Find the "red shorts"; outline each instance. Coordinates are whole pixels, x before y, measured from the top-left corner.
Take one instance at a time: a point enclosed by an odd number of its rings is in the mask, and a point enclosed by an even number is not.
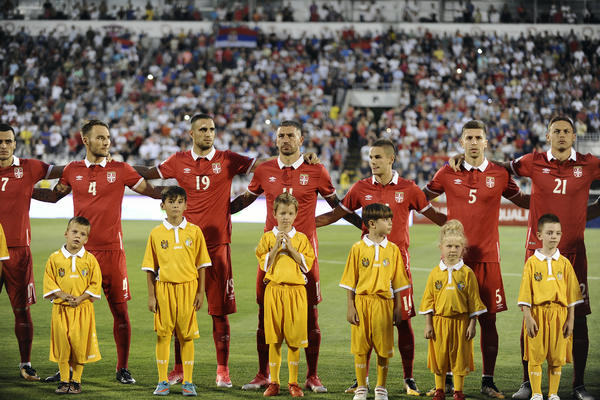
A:
[[[123,250],[88,250],[95,256],[100,266],[102,277],[102,285],[107,301],[114,304],[129,301],[131,298],[127,273],[126,260],[125,254]]]
[[[34,282],[32,257],[30,248],[27,246],[9,247],[8,250],[10,259],[2,261],[3,265],[2,280],[7,292],[11,303],[12,308],[23,308],[36,303],[36,298]]]
[[[236,312],[236,305],[231,260],[231,252],[229,244],[223,244],[208,248],[209,255],[212,263],[210,267],[205,269],[205,290],[207,299],[209,315],[228,315]]]
[[[587,257],[584,249],[578,252],[572,253],[565,253],[561,252],[562,255],[569,260],[572,265],[580,286],[582,296],[584,302],[576,305],[575,308],[575,316],[585,316],[592,313],[591,312],[587,278],[587,272],[588,268],[587,263]],[[526,260],[534,254],[535,250],[527,249],[526,254]]]
[[[402,257],[404,262],[405,268],[409,281],[411,285],[409,288],[400,291],[400,297],[402,304],[402,320],[408,320],[416,315],[414,303],[414,295],[412,283],[412,277],[410,269],[410,257],[408,253],[401,251]]]
[[[469,262],[471,263],[465,262],[475,273],[479,287],[479,292],[481,299],[487,308],[487,313],[496,313],[508,310],[507,309],[506,297],[505,295],[499,262],[487,262],[481,263]]]
[[[320,303],[322,300],[320,289],[319,271],[318,264],[318,260],[315,258],[312,269],[306,274],[307,282],[305,286],[307,295],[307,301],[308,309]],[[260,269],[260,266],[258,269],[256,285],[256,295],[257,303],[260,305],[264,304],[264,293],[266,286],[264,280],[265,272]]]

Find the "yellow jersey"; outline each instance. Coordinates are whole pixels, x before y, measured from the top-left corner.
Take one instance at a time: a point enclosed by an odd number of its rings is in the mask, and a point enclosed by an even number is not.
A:
[[[98,299],[101,297],[102,283],[102,277],[100,267],[95,257],[83,247],[75,254],[71,254],[64,245],[61,249],[51,254],[46,264],[43,282],[43,297],[46,298],[59,291],[62,291],[77,297],[87,292],[92,297]],[[61,299],[57,298],[53,300],[53,304],[69,304]],[[82,304],[91,300],[87,299]]]
[[[275,258],[268,267],[270,250],[275,246],[276,241],[276,237],[279,232],[276,226],[270,231],[264,233],[261,238],[256,249],[256,256],[258,260],[260,269],[265,271],[265,280],[271,281],[282,284],[296,284],[305,285],[307,281],[305,274],[312,269],[313,264],[315,257],[314,251],[306,235],[297,231],[294,227],[288,234],[294,247],[300,254],[303,263],[298,264],[289,254],[285,247],[285,242],[283,248],[276,254]]]
[[[461,259],[458,263],[452,266],[447,266],[442,260],[432,271],[429,275],[420,307],[419,314],[427,314],[432,313],[436,316],[452,317],[464,314],[473,317],[488,312],[480,297],[478,283],[474,273]]]
[[[570,307],[583,302],[582,296],[578,281],[572,266],[568,259],[561,255],[557,248],[552,257],[548,257],[542,254],[538,249],[526,262],[519,292],[518,301],[518,305],[523,305],[531,307],[535,305],[541,305],[547,303],[556,303],[566,307]]]
[[[399,248],[386,238],[379,243],[375,243],[365,235],[361,241],[355,243],[351,248],[339,286],[352,291],[357,295],[377,295],[384,298],[393,298],[394,293],[407,289],[411,286],[406,271]]]
[[[3,230],[1,223],[0,225],[0,261],[7,260],[10,258],[8,251],[6,237]]]
[[[205,239],[200,228],[184,219],[178,226],[174,226],[166,220],[150,232],[142,264],[142,270],[155,272],[158,280],[163,282],[178,283],[187,282],[198,279],[198,269],[212,266],[208,252]]]

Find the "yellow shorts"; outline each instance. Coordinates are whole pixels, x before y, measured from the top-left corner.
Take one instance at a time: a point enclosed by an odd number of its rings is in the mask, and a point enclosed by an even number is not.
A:
[[[174,330],[175,330],[180,340],[189,340],[199,338],[199,331],[196,316],[196,311],[193,306],[198,284],[197,280],[193,280],[185,283],[156,282],[155,291],[157,302],[157,311],[154,317],[154,328],[158,336],[171,336]]]
[[[49,360],[55,362],[68,362],[72,360],[79,364],[98,361],[101,359],[96,332],[95,319],[95,315],[93,305],[90,301],[84,301],[77,307],[73,307],[62,305],[53,305],[52,309],[51,326],[51,339]]]
[[[535,338],[530,338],[525,329],[524,334],[525,339],[524,343],[525,349],[523,358],[528,361],[533,365],[541,365],[547,359],[548,365],[555,366],[561,366],[572,361],[572,337],[564,338],[562,331],[567,318],[568,311],[566,307],[556,304],[551,303],[546,305],[536,306],[531,307],[531,313],[538,326],[538,332]]]
[[[435,339],[429,339],[428,350],[428,368],[435,374],[440,375],[450,371],[457,375],[465,375],[474,370],[473,353],[473,340],[466,340],[466,333],[469,322],[469,316],[465,314],[464,315],[453,317],[433,316],[433,324]]]
[[[359,325],[351,325],[351,350],[352,354],[361,355],[367,354],[373,348],[379,357],[389,358],[394,355],[393,303],[393,299],[386,299],[376,295],[355,295],[355,305],[359,320]]]
[[[279,284],[272,281],[267,284],[264,295],[264,321],[266,344],[282,343],[284,339],[289,347],[299,347],[304,348],[308,346],[307,333],[307,299],[306,290],[303,285],[297,285]]]

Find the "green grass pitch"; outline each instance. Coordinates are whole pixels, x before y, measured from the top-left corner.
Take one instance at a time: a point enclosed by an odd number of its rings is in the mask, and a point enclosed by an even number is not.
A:
[[[155,335],[152,329],[152,315],[147,309],[146,279],[140,265],[148,234],[156,222],[127,222],[123,223],[131,289],[133,298],[128,304],[133,329],[129,367],[138,383],[129,386],[116,383],[114,371],[117,356],[112,335],[112,318],[104,298],[96,304],[97,330],[103,359],[84,368],[82,399],[150,399],[157,380],[155,357]],[[256,266],[254,250],[262,231],[261,224],[235,224],[232,251],[238,312],[231,316],[231,344],[230,369],[234,389],[217,389],[214,382],[216,365],[211,322],[204,306],[198,316],[201,338],[196,341],[194,378],[200,399],[262,399],[262,392],[242,392],[239,387],[253,378],[257,367],[255,338],[256,320],[255,288]],[[342,391],[354,379],[353,358],[349,351],[350,330],[346,318],[346,293],[338,285],[349,248],[360,236],[355,228],[347,226],[334,226],[319,229],[321,282],[324,299],[319,308],[322,339],[319,367],[319,374],[330,392],[326,394],[305,393],[306,397],[318,399],[352,399]],[[525,228],[504,227],[500,229],[503,275],[509,310],[498,315],[500,342],[495,381],[508,397],[518,388],[521,381],[521,364],[519,354],[519,338],[521,313],[515,306],[523,263]],[[66,220],[32,220],[36,288],[38,303],[32,307],[35,335],[33,347],[32,363],[42,377],[54,373],[58,367],[48,360],[51,304],[42,298],[43,269],[48,255],[62,245]],[[18,350],[13,328],[14,320],[7,296],[2,292],[0,300],[0,359],[4,366],[0,371],[0,399],[32,399],[55,398],[55,384],[29,383],[18,377]],[[586,377],[588,390],[598,396],[600,392],[600,287],[598,266],[600,262],[600,229],[586,231],[588,248],[590,296],[595,313],[588,317],[590,348]],[[437,247],[438,229],[432,226],[420,225],[411,228],[411,261],[415,286],[415,303],[419,304],[427,274],[440,258]],[[433,376],[426,367],[427,344],[423,337],[424,317],[412,318],[416,341],[415,378],[421,390],[432,388]],[[401,360],[397,351],[390,364],[388,388],[391,399],[408,398],[403,392]],[[465,391],[468,397],[482,398],[479,392],[481,365],[478,328],[475,349],[476,370],[466,378]],[[564,367],[559,396],[570,399],[572,367],[568,364]],[[282,383],[287,382],[287,368],[284,364],[281,373]],[[299,373],[301,378],[306,373],[303,354]],[[172,396],[180,396],[180,385],[172,389]],[[370,374],[375,377],[373,365]],[[284,390],[282,397],[289,396]]]

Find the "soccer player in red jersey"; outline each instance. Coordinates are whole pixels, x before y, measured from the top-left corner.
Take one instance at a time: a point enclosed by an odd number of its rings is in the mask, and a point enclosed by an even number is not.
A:
[[[188,206],[184,215],[188,220],[201,228],[206,240],[213,267],[206,270],[206,293],[209,313],[213,321],[213,335],[217,358],[217,370],[216,383],[218,387],[232,387],[228,367],[230,336],[230,329],[228,314],[236,313],[236,307],[230,250],[231,228],[230,200],[232,180],[237,175],[250,173],[256,164],[262,162],[230,151],[222,151],[214,149],[215,125],[211,116],[206,114],[197,114],[191,118],[191,128],[189,133],[193,140],[193,146],[191,150],[176,153],[154,168],[134,167],[146,179],[164,179],[175,178],[180,186],[184,188],[188,195]],[[180,382],[183,375],[178,340],[175,342],[175,369],[168,375],[171,385]]]
[[[587,282],[587,262],[584,235],[590,186],[594,180],[600,179],[600,159],[590,154],[581,154],[572,149],[576,138],[572,121],[566,116],[558,116],[551,119],[546,137],[551,147],[547,152],[536,152],[528,154],[510,162],[510,168],[517,175],[531,178],[532,183],[531,198],[526,246],[526,259],[532,255],[536,249],[541,248],[541,243],[537,236],[537,221],[541,215],[548,213],[556,214],[561,221],[569,221],[562,225],[562,237],[558,247],[561,254],[568,258],[573,266],[580,285],[584,302],[575,307],[575,322],[573,334],[573,396],[575,400],[592,400],[593,396],[585,390],[584,377],[589,345],[588,330],[586,316],[591,313]],[[523,361],[524,371],[523,376],[524,382],[518,392],[512,396],[516,399],[528,399],[531,394],[528,375],[527,362]],[[521,349],[523,352],[523,331],[521,337]],[[594,210],[596,206],[591,206],[589,210]]]
[[[20,159],[13,155],[16,148],[15,130],[8,124],[0,123],[0,224],[4,225],[7,244],[10,258],[4,261],[4,267],[0,277],[0,292],[4,284],[15,316],[15,333],[19,346],[21,360],[20,365],[20,375],[28,381],[36,381],[40,379],[35,370],[31,366],[30,359],[33,337],[33,325],[29,307],[36,302],[34,282],[32,257],[30,249],[31,233],[29,214],[30,205],[34,186],[39,180],[57,178],[62,171],[62,167],[54,167],[38,160],[32,159]]]
[[[98,120],[89,120],[82,126],[81,133],[86,150],[86,158],[82,161],[74,161],[65,166],[61,179],[53,190],[36,189],[35,199],[54,203],[72,191],[75,216],[85,216],[90,222],[92,227],[86,248],[96,257],[101,267],[103,280],[102,284],[109,306],[114,318],[113,332],[118,356],[116,379],[123,384],[133,384],[135,380],[128,369],[128,364],[131,330],[127,307],[127,303],[131,298],[128,281],[121,223],[121,209],[124,192],[126,186],[139,193],[155,198],[160,198],[160,193],[148,183],[127,163],[107,160],[111,143],[108,125]]]
[[[442,167],[424,190],[428,198],[432,199],[445,192],[447,201],[448,219],[457,219],[463,224],[468,241],[468,246],[464,261],[476,274],[479,285],[480,295],[489,312],[478,317],[481,328],[481,347],[483,363],[483,371],[481,392],[493,398],[505,398],[497,388],[493,380],[494,369],[498,351],[498,334],[496,328],[496,313],[505,311],[507,308],[500,267],[498,221],[501,197],[505,197],[521,207],[528,208],[528,200],[504,168],[489,162],[485,156],[487,128],[483,122],[474,120],[468,122],[463,126],[460,142],[465,151],[464,160],[460,170],[455,171],[449,166]]]
[[[379,139],[372,144],[369,154],[372,177],[360,180],[352,186],[342,201],[331,211],[316,217],[316,227],[324,226],[332,223],[360,208],[364,208],[367,204],[380,203],[389,206],[393,212],[393,228],[388,238],[399,247],[406,267],[409,278],[412,282],[409,263],[409,217],[412,210],[418,211],[440,226],[446,221],[446,216],[433,208],[423,191],[412,181],[401,178],[397,172],[392,169],[395,158],[395,146],[391,141],[384,139]],[[403,320],[397,325],[398,333],[398,345],[402,359],[406,394],[411,395],[421,395],[413,378],[414,350],[414,334],[410,321],[415,314],[412,287],[401,294],[403,305]],[[368,233],[368,229],[363,225],[362,230],[364,234]],[[352,385],[346,392],[352,392],[356,385]]]
[[[329,175],[322,164],[305,164],[300,149],[303,139],[301,125],[295,121],[283,121],[277,130],[276,137],[276,144],[279,150],[279,157],[261,164],[255,169],[253,178],[246,192],[235,199],[231,205],[231,211],[235,213],[254,201],[260,194],[265,193],[267,208],[267,217],[264,232],[270,231],[277,224],[273,212],[273,200],[282,192],[290,192],[298,201],[299,207],[295,225],[297,230],[307,235],[317,255],[318,247],[315,220],[315,212],[318,194],[322,195],[333,209],[339,202]],[[326,392],[327,390],[318,377],[317,368],[321,335],[318,323],[318,311],[317,306],[321,299],[319,280],[318,260],[316,258],[313,267],[307,275],[308,282],[306,286],[309,309],[308,314],[308,346],[305,351],[308,366],[305,387],[315,392]],[[243,390],[254,390],[268,385],[268,347],[265,343],[263,314],[264,272],[259,270],[257,276],[257,302],[259,306],[259,324],[257,332],[257,347],[259,358],[259,372],[251,382],[243,386]],[[356,226],[361,227],[360,219],[354,214],[351,220]]]

